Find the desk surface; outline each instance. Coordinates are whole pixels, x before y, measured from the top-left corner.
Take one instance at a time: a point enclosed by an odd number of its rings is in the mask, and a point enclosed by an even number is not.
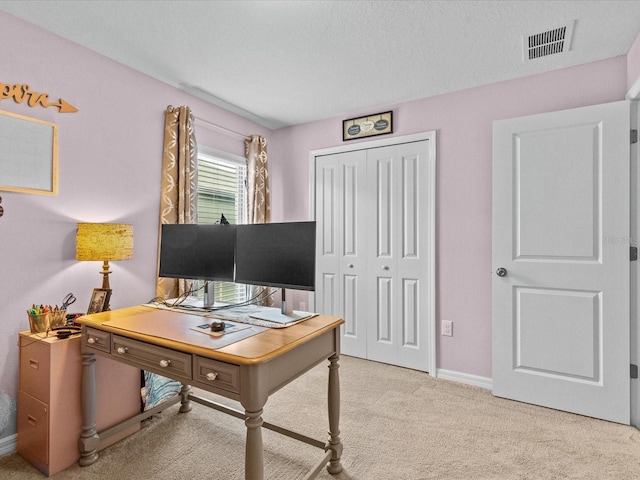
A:
[[[127,308],[93,314],[80,317],[76,321],[82,325],[144,341],[149,341],[151,335],[154,344],[194,354],[242,365],[256,364],[266,362],[287,352],[341,325],[345,321],[338,317],[319,315],[292,326],[278,329],[266,329],[262,327],[252,327],[252,335],[247,337],[247,332],[240,331],[228,334],[224,346],[216,347],[216,338],[191,330],[192,322],[200,323],[206,321],[203,317],[182,312],[161,310],[145,306],[135,306]],[[158,332],[151,334],[145,328],[136,329],[136,323],[147,324],[155,319],[159,327]],[[123,321],[127,322],[127,329],[109,325],[111,321],[122,326]],[[228,340],[234,335],[238,340],[229,344]]]

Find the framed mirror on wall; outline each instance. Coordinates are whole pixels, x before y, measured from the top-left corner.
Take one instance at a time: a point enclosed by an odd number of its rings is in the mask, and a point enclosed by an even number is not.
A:
[[[57,124],[4,111],[0,111],[0,190],[35,194],[52,195],[58,195],[58,147]]]

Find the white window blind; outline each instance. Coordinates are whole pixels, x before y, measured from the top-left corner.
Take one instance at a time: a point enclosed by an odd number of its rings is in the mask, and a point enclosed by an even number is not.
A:
[[[198,223],[214,223],[219,222],[223,213],[229,223],[234,224],[246,223],[246,166],[222,159],[200,154],[198,161],[198,183],[197,187],[198,195],[197,215]]]
[[[219,223],[223,214],[228,222],[235,225],[245,223],[247,218],[246,171],[246,163],[234,159],[224,158],[199,152],[198,156],[197,205],[197,223]],[[247,289],[245,285],[228,282],[215,282],[214,296],[216,301],[232,303],[244,302],[247,298]]]

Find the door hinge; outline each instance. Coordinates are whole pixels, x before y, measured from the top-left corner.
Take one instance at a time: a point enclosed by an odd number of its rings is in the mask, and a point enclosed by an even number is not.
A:
[[[630,260],[633,261],[637,261],[638,259],[638,248],[633,246],[631,246],[630,249]]]
[[[633,379],[638,379],[638,365],[632,364],[630,366],[630,378]]]
[[[633,129],[631,130],[630,143],[633,144],[634,144],[638,142],[638,131],[637,129]]]

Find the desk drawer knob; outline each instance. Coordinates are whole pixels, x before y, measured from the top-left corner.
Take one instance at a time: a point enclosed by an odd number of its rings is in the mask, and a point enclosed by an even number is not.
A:
[[[206,374],[206,379],[210,381],[215,381],[218,375],[216,372],[210,372]]]
[[[93,344],[97,343],[97,339],[93,337],[88,337],[87,339],[87,343],[92,344]]]
[[[122,355],[127,353],[128,349],[129,348],[123,347],[118,347],[116,352]]]
[[[160,360],[159,365],[164,368],[170,366],[171,362],[172,361],[168,360],[162,359],[164,360]]]

